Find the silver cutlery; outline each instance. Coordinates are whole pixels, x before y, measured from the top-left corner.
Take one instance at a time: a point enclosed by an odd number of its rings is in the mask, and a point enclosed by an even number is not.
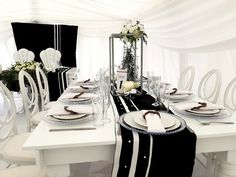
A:
[[[234,122],[228,121],[201,121],[197,119],[196,119],[200,124],[204,125],[217,124],[236,124]]]
[[[49,129],[49,132],[53,132],[66,131],[71,131],[86,130],[93,130],[97,129],[94,127],[81,127],[79,128],[61,128]]]

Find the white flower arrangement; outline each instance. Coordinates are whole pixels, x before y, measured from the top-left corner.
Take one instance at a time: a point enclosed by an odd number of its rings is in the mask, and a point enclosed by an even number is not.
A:
[[[142,37],[145,43],[147,43],[146,37],[147,39],[147,35],[144,31],[144,25],[142,24],[138,21],[137,20],[135,24],[130,24],[132,23],[123,26],[123,28],[121,32],[120,33],[120,37],[122,41],[126,44],[128,43],[132,46],[134,42],[139,40]]]
[[[24,62],[17,62],[10,67],[9,69],[11,70],[20,71],[21,69],[26,70],[35,70],[37,66],[41,66],[41,63],[34,61],[26,61]]]

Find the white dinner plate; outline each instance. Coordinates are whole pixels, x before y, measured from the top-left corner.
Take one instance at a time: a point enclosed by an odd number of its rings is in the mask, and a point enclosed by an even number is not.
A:
[[[173,110],[182,114],[187,115],[195,116],[200,117],[218,118],[224,118],[228,117],[232,115],[232,113],[229,109],[225,108],[216,109],[211,111],[195,111],[187,109],[182,109],[184,104],[188,104],[185,102],[181,103],[178,103],[172,106]],[[191,103],[192,102],[188,103],[191,104]]]
[[[90,98],[63,98],[59,100],[66,103],[80,103],[83,102],[81,103],[89,101],[92,99]]]
[[[83,118],[89,115],[87,114],[70,114],[68,115],[51,115],[51,117],[59,120],[74,120]]]
[[[123,117],[123,121],[129,126],[133,128],[135,128],[141,130],[147,131],[147,127],[139,124],[135,122],[135,117],[140,116],[140,112],[138,111],[134,111],[136,112],[130,112],[124,115]],[[181,124],[180,120],[173,115],[172,118],[174,120],[174,124],[173,125],[169,127],[165,127],[166,131],[171,131],[175,130],[181,126]],[[160,112],[161,114],[163,113],[161,112]]]
[[[188,94],[173,94],[169,96],[170,100],[186,100],[190,99],[194,97],[194,94],[190,93]]]
[[[165,113],[163,112],[159,112],[160,114],[161,120],[164,127],[164,128],[168,128],[174,126],[176,122],[176,120],[172,114]],[[147,125],[146,121],[143,117],[142,115],[143,115],[142,111],[140,111],[140,115],[133,118],[136,123],[142,126],[147,127]]]

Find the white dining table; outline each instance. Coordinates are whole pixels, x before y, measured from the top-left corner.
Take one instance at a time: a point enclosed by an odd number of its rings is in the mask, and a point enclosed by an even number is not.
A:
[[[36,162],[45,172],[50,177],[68,177],[70,174],[70,164],[86,162],[93,162],[103,160],[112,162],[114,155],[116,140],[116,136],[120,136],[117,132],[117,125],[116,121],[118,117],[117,112],[112,105],[108,110],[108,118],[112,121],[102,126],[96,128],[96,130],[63,131],[55,132],[50,132],[49,129],[58,128],[62,128],[62,126],[48,123],[42,120],[40,123],[32,133],[22,147],[26,150],[34,150],[36,155]],[[191,116],[184,115],[174,111],[175,114],[178,115],[184,119],[189,127],[194,131],[197,137],[196,149],[196,153],[216,152],[220,154],[219,158],[236,163],[236,113],[232,114],[227,120],[235,122],[235,124],[213,124],[206,126],[202,125]],[[93,126],[93,122],[92,121],[79,125],[70,125],[65,128],[74,127],[88,127]]]

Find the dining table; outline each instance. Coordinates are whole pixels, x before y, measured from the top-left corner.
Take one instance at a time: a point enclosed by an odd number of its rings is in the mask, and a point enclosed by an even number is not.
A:
[[[112,163],[114,159],[115,149],[117,140],[121,136],[119,132],[119,114],[114,103],[113,96],[110,95],[111,105],[108,109],[108,114],[107,116],[111,121],[101,126],[94,126],[94,120],[88,121],[81,124],[67,124],[66,126],[59,124],[53,124],[46,121],[41,121],[31,134],[24,144],[23,149],[28,150],[32,150],[35,152],[37,165],[50,177],[70,177],[70,165],[73,164],[88,162],[105,161],[109,161]],[[180,117],[185,121],[187,126],[195,133],[197,138],[196,143],[196,154],[213,152],[217,154],[217,158],[230,162],[236,162],[236,113],[234,112],[223,120],[234,122],[234,124],[221,124],[213,123],[209,125],[204,125],[189,115],[182,114],[173,109],[172,105],[179,104],[174,101],[169,102],[171,112]],[[57,101],[58,103],[63,105],[64,103]],[[196,96],[194,99],[199,99]],[[214,174],[209,174],[209,177]]]

